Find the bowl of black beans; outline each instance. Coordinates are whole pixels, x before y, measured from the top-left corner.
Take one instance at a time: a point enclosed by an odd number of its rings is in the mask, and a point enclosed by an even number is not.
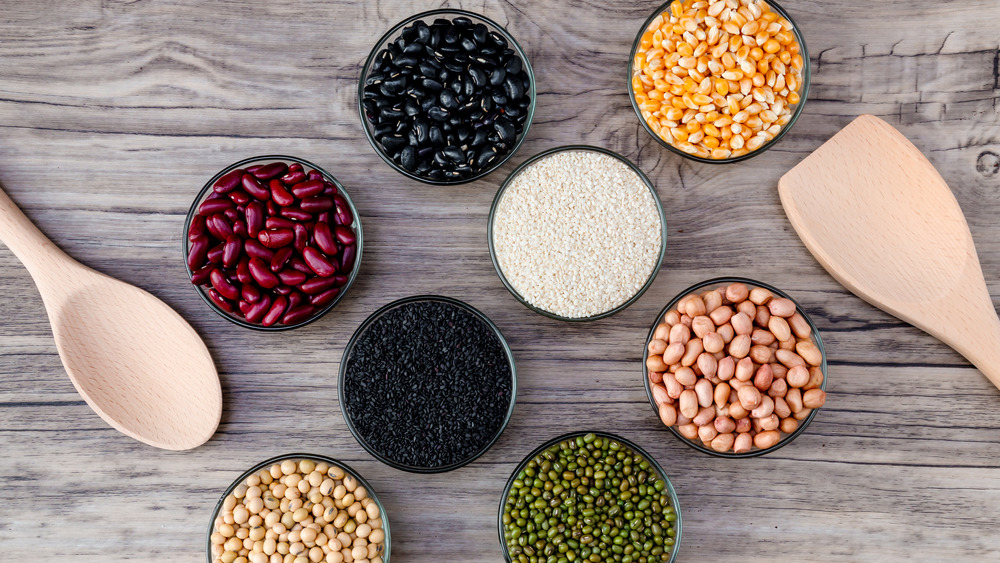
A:
[[[340,404],[346,423],[357,441],[372,456],[393,468],[416,473],[439,473],[459,468],[482,456],[499,438],[512,416],[516,398],[516,374],[513,355],[501,332],[485,315],[463,302],[446,297],[425,295],[404,298],[383,306],[361,324],[349,342],[342,357],[338,386]]]
[[[531,67],[523,50],[506,30],[486,17],[462,10],[440,9],[417,14],[393,27],[376,43],[362,70],[358,93],[359,112],[367,138],[379,156],[393,168],[410,178],[430,184],[460,184],[482,178],[500,166],[515,153],[525,138],[535,107],[535,84]]]

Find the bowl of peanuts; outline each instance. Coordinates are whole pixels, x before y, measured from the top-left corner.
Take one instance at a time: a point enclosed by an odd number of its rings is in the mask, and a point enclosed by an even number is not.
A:
[[[751,457],[766,454],[788,444],[804,431],[826,400],[826,354],[816,325],[787,294],[770,285],[744,278],[715,278],[688,288],[668,303],[652,326],[644,350],[643,371],[647,398],[663,424],[690,446],[705,453],[723,457]]]
[[[646,21],[635,38],[628,65],[628,90],[633,108],[647,132],[666,148],[687,158],[706,163],[730,163],[748,159],[770,148],[793,126],[804,108],[811,77],[808,53],[801,33],[786,11],[771,0],[671,0],[659,7]]]
[[[247,470],[229,486],[216,506],[210,522],[206,561],[215,563],[389,563],[390,530],[383,506],[368,483],[355,471],[345,464],[326,456],[306,454],[288,454],[266,460]]]

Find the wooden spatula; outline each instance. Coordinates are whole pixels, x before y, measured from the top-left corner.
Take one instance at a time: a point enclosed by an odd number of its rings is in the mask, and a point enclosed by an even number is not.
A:
[[[832,276],[865,301],[935,336],[963,355],[1000,389],[1000,323],[987,290],[968,225],[953,193],[929,161],[896,129],[872,115],[860,116],[780,179],[779,192],[787,216],[807,248]]]
[[[214,433],[220,421],[222,405],[221,388],[216,369],[205,344],[189,324],[167,305],[147,292],[83,266],[61,251],[39,231],[0,189],[0,238],[28,269],[38,288],[47,310],[58,352],[72,382],[91,408],[113,427],[138,440],[160,448],[178,450],[193,448],[207,441]]]

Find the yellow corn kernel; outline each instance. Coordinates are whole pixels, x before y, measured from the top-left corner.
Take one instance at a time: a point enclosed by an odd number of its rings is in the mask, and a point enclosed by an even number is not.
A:
[[[778,52],[781,48],[780,42],[773,38],[766,41],[763,46],[763,50],[770,54],[774,54]]]
[[[702,144],[709,149],[713,149],[718,147],[720,143],[719,139],[715,137],[707,136],[703,139]]]
[[[696,93],[689,98],[697,105],[700,106],[713,103],[712,98],[709,96],[704,94]]]
[[[652,112],[658,110],[660,106],[658,102],[650,100],[652,101],[647,101],[639,104],[639,108],[644,111]]]
[[[716,148],[711,151],[711,158],[716,159],[724,159],[729,158],[732,154],[730,150],[723,148]]]
[[[767,140],[763,137],[759,136],[755,136],[746,142],[746,148],[751,151],[756,150],[762,146]]]
[[[691,57],[694,51],[693,47],[687,43],[679,43],[677,46],[677,53],[684,57]]]
[[[744,128],[744,132],[754,131],[758,131],[762,129],[763,125],[763,121],[757,116],[751,116],[747,121]]]
[[[731,117],[732,116],[722,116],[713,122],[713,125],[721,130],[726,127],[733,123]]]
[[[795,104],[799,103],[800,99],[800,97],[798,93],[794,91],[790,92],[787,98],[789,104]]]
[[[727,109],[728,109],[730,115],[734,115],[740,111],[739,101],[730,95],[727,99],[728,105]]]
[[[737,81],[741,80],[743,77],[743,72],[740,70],[728,70],[722,74],[722,77],[728,80],[732,80]]]
[[[730,141],[730,145],[734,151],[735,150],[741,149],[745,146],[745,141],[742,136],[734,135]]]
[[[711,137],[715,137],[717,138],[721,136],[721,133],[718,127],[710,123],[708,123],[703,126],[703,130],[705,134]]]
[[[683,129],[678,128],[670,129],[671,136],[678,142],[682,142],[687,141],[689,135],[687,131]]]
[[[687,106],[681,96],[677,95],[679,96],[675,96],[671,99],[671,103],[674,107],[683,111],[684,110],[688,109]]]
[[[679,108],[671,107],[666,110],[664,114],[667,119],[674,121],[679,121],[682,117],[684,112]]]
[[[736,52],[735,55],[738,61],[747,59],[750,51],[750,47],[746,45],[742,45]]]
[[[754,61],[758,61],[762,59],[764,55],[764,51],[759,47],[752,47],[749,52],[749,57]]]
[[[740,124],[744,122],[749,118],[749,113],[744,110],[738,112],[734,114],[732,119],[735,123]]]
[[[792,57],[791,66],[797,70],[802,70],[804,62],[802,56],[798,54]]]
[[[696,145],[702,142],[705,137],[704,133],[700,130],[697,130],[689,135],[688,142]]]
[[[727,80],[719,78],[715,82],[715,90],[718,94],[722,96],[726,96],[729,92],[729,84]]]
[[[723,65],[727,70],[733,70],[736,66],[736,60],[732,54],[727,51],[721,56],[720,60]]]
[[[675,18],[679,18],[683,13],[683,2],[680,0],[676,0],[671,4],[670,9],[671,15]]]
[[[701,125],[696,119],[692,119],[685,124],[685,129],[689,135],[701,129]],[[689,142],[695,143],[696,141],[689,140]]]
[[[786,77],[786,85],[789,90],[794,92],[798,90],[798,79],[795,74],[791,74]]]

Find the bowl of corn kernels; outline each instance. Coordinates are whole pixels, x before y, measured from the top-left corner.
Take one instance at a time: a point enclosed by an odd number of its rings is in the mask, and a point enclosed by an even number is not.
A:
[[[689,159],[707,163],[730,163],[748,159],[770,148],[794,125],[804,107],[810,84],[810,68],[806,45],[799,29],[785,10],[772,0],[670,0],[655,10],[636,36],[628,65],[628,89],[632,105],[644,128],[664,147]]]

